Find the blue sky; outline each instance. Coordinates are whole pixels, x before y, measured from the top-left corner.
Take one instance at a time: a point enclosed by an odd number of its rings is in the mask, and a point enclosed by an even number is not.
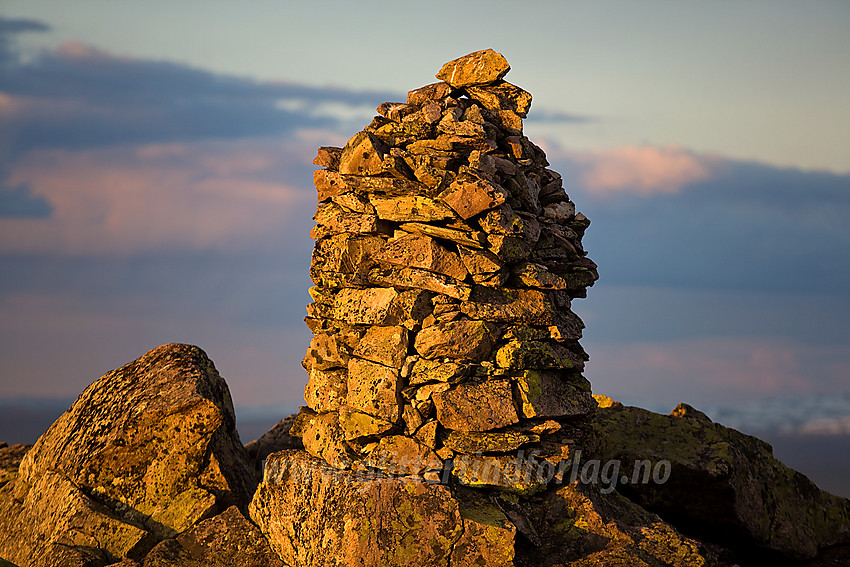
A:
[[[503,52],[513,67],[508,79],[535,95],[525,134],[544,148],[578,207],[594,221],[584,241],[602,279],[576,307],[588,325],[584,346],[592,357],[586,372],[596,391],[635,402],[711,404],[785,396],[850,393],[850,112],[850,5],[845,2],[528,2],[434,2],[412,8],[394,3],[75,2],[7,0],[0,9],[0,387],[3,397],[73,397],[98,376],[167,341],[189,342],[205,348],[230,384],[236,405],[300,405],[306,376],[299,365],[310,336],[301,319],[308,299],[311,218],[315,205],[311,161],[319,145],[339,145],[369,122],[376,105],[429,82],[444,61],[487,46]]]

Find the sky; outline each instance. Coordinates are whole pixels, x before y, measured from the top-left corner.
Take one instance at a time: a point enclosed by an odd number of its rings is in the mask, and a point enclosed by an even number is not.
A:
[[[488,46],[504,54],[513,68],[506,78],[535,96],[524,132],[544,150],[577,207],[593,221],[583,243],[599,267],[600,280],[574,308],[588,324],[582,344],[591,356],[586,372],[596,391],[627,401],[671,409],[680,400],[698,407],[785,398],[850,396],[850,24],[850,3],[841,0],[716,2],[429,2],[143,2],[3,0],[0,14],[0,399],[73,398],[99,376],[166,342],[185,342],[203,347],[228,382],[237,407],[294,409],[302,403],[306,374],[299,364],[311,337],[304,323],[315,199],[311,162],[318,146],[340,145],[369,123],[377,105],[432,81],[443,62]]]

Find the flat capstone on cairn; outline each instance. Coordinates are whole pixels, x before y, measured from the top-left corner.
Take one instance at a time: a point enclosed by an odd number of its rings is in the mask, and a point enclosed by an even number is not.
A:
[[[305,403],[292,429],[308,452],[337,468],[425,477],[430,482],[450,481],[469,486],[495,486],[528,493],[545,487],[545,482],[509,466],[521,453],[557,466],[576,448],[576,425],[597,408],[582,372],[588,356],[579,344],[583,323],[569,308],[599,276],[580,240],[589,224],[564,191],[560,174],[550,170],[543,151],[522,135],[532,96],[503,78],[511,67],[502,55],[488,48],[446,63],[436,76],[440,81],[409,92],[406,103],[383,102],[371,124],[351,138],[343,148],[321,147],[313,163],[324,167],[313,174],[318,196],[311,273],[313,284],[306,322],[314,335],[303,363],[309,374]]]

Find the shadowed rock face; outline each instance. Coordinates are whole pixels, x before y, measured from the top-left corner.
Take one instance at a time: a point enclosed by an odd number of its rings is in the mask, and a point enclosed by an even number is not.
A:
[[[91,385],[24,456],[9,495],[14,499],[2,513],[3,530],[21,535],[0,542],[0,555],[13,561],[33,565],[56,565],[56,553],[84,557],[94,554],[99,565],[112,558],[139,557],[160,540],[177,535],[204,518],[215,515],[231,505],[246,506],[256,486],[235,428],[235,417],[227,386],[205,354],[197,347],[173,344],[156,348],[134,362],[109,373]]]
[[[599,410],[592,423],[596,437],[595,450],[604,460],[617,459],[629,465],[622,473],[632,478],[635,463],[647,460],[655,462],[665,459],[672,464],[669,480],[663,484],[630,484],[619,489],[639,505],[657,513],[692,536],[706,539],[745,552],[770,553],[795,559],[812,559],[823,547],[850,543],[850,501],[819,490],[809,479],[774,459],[770,445],[756,438],[714,423],[704,414],[685,404],[679,404],[668,417],[639,408],[617,405]]]

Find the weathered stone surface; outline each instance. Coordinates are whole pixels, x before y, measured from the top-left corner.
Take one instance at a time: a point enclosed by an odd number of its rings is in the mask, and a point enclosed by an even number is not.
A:
[[[510,69],[508,62],[502,55],[490,49],[474,52],[446,63],[437,74],[436,78],[442,80],[456,88],[492,83],[502,78]]]
[[[347,395],[347,368],[338,368],[330,370],[322,370],[314,368],[309,371],[309,379],[305,389],[304,399],[310,408],[319,413],[337,411],[345,402]]]
[[[397,222],[431,222],[449,219],[455,217],[454,212],[442,202],[419,195],[408,195],[395,197],[371,197],[370,201],[374,207],[378,218],[385,220]]]
[[[400,396],[401,384],[398,370],[393,368],[362,359],[353,358],[349,361],[348,372],[348,388],[346,402],[348,406],[362,412],[390,422],[397,422],[400,416]]]
[[[442,274],[461,281],[466,277],[467,271],[457,254],[447,249],[428,236],[410,234],[388,241],[383,249],[374,256],[376,260],[394,265],[414,267]]]
[[[344,406],[339,409],[339,421],[343,434],[344,439],[347,441],[366,437],[379,435],[387,432],[394,427],[393,423],[358,411],[348,406]]]
[[[470,364],[443,359],[433,360],[425,358],[419,358],[413,365],[410,374],[409,380],[410,384],[422,384],[432,381],[436,381],[454,383],[460,382],[470,375],[472,368]]]
[[[548,370],[527,370],[515,379],[520,399],[520,413],[525,418],[550,418],[585,415],[593,413],[597,404],[589,392],[589,383],[581,377],[564,376],[562,372]]]
[[[453,464],[452,474],[460,484],[472,487],[497,487],[505,490],[522,494],[532,494],[545,489],[547,485],[545,477],[539,479],[538,470],[534,463],[519,455],[471,455],[463,454],[455,457]]]
[[[466,220],[482,212],[498,206],[506,202],[508,195],[501,187],[483,179],[456,181],[437,197],[450,207],[462,218]]]
[[[183,531],[202,518],[234,502],[246,503],[255,482],[237,432],[228,388],[204,353],[196,347],[172,344],[156,348],[139,359],[100,378],[85,391],[24,456],[14,487],[14,497],[21,503],[20,518],[32,536],[17,544],[47,549],[57,545],[101,549],[106,556],[123,557],[141,552],[158,540]],[[2,555],[20,563],[21,556],[2,551]]]
[[[391,288],[368,288],[366,289],[342,289],[335,297],[333,311],[334,318],[353,324],[389,326],[401,324],[409,320],[421,321],[427,314],[427,293],[413,291],[401,292]]]
[[[558,317],[558,309],[547,293],[538,290],[516,289],[498,289],[482,286],[474,286],[469,300],[460,306],[463,313],[474,319],[542,325],[556,324]]]
[[[374,567],[389,565],[401,567],[449,566],[454,545],[461,537],[464,525],[456,502],[447,487],[410,479],[398,479],[375,473],[358,473],[333,470],[303,453],[283,452],[271,456],[267,464],[265,481],[259,487],[250,506],[251,518],[267,536],[272,547],[287,565],[319,567],[326,566]],[[471,555],[463,559],[473,565],[476,558]]]
[[[534,443],[540,440],[538,435],[515,432],[469,432],[451,431],[443,438],[443,445],[457,452],[470,454],[486,452],[512,452],[524,445],[530,443]]]
[[[354,350],[354,356],[395,368],[401,368],[407,354],[408,330],[401,326],[385,327],[375,326],[368,328]]]
[[[417,234],[423,234],[434,238],[441,239],[453,242],[457,244],[473,248],[482,248],[487,239],[482,233],[470,232],[444,227],[435,226],[419,223],[404,223],[399,227],[404,231]]]
[[[666,483],[629,484],[618,489],[637,503],[699,537],[748,552],[758,548],[775,551],[797,560],[815,557],[819,548],[850,542],[850,500],[837,497],[820,490],[805,476],[788,468],[774,458],[770,444],[714,423],[705,415],[681,403],[669,417],[638,408],[613,405],[598,411],[592,423],[597,435],[596,451],[602,459],[618,459],[630,465],[645,460],[656,463],[664,459],[673,464]],[[631,476],[635,471],[628,467],[622,473]]]
[[[339,163],[339,172],[343,174],[363,176],[376,175],[382,173],[382,163],[386,148],[378,138],[369,132],[359,132],[347,142],[341,153]]]
[[[493,343],[491,326],[483,321],[464,320],[440,323],[424,328],[417,334],[414,345],[417,352],[425,358],[441,358],[446,357],[459,360],[472,361],[480,361],[486,358],[490,353]]]
[[[408,92],[407,100],[408,104],[415,105],[422,105],[426,104],[430,101],[440,100],[444,99],[450,95],[452,88],[447,82],[442,82],[433,83]]]
[[[364,214],[354,213],[333,202],[319,204],[314,219],[318,225],[311,230],[310,236],[314,239],[319,239],[339,233],[374,233],[378,231],[378,217],[374,214]]]
[[[583,371],[584,363],[583,357],[566,347],[556,343],[540,341],[516,341],[512,340],[498,349],[495,358],[496,363],[500,368],[515,369],[540,369],[557,368]]]
[[[464,527],[464,533],[453,549],[451,561],[451,565],[513,566],[516,553],[515,547],[517,531],[515,526],[496,505],[478,495],[464,493],[460,512]]]
[[[496,83],[484,86],[470,86],[465,89],[471,98],[481,103],[485,108],[496,111],[512,111],[522,118],[526,117],[531,105],[532,95],[522,89],[505,81],[500,81]]]
[[[313,164],[328,168],[332,170],[338,170],[340,158],[342,153],[342,148],[334,147],[320,147],[318,150],[317,157],[313,159]]]
[[[387,269],[381,268],[374,268],[369,271],[368,280],[370,284],[391,286],[403,289],[421,289],[443,294],[462,300],[468,299],[472,290],[470,286],[441,274],[413,267],[402,268],[397,267]]]
[[[295,419],[290,434],[301,438],[305,450],[312,455],[323,460],[333,466],[340,469],[350,468],[354,454],[345,441],[345,434],[340,426],[338,414],[333,412],[318,414],[307,408],[303,408]]]
[[[285,565],[271,548],[266,539],[257,527],[244,517],[237,507],[233,506],[217,516],[202,521],[175,538],[161,542],[144,558],[141,567],[228,567],[238,565],[272,567],[285,567]]]
[[[442,471],[443,463],[429,447],[419,441],[403,435],[382,436],[377,446],[370,453],[364,464],[384,471],[391,474],[402,475],[421,475],[427,471]]]
[[[480,383],[463,383],[450,390],[432,395],[437,412],[437,420],[448,429],[462,431],[487,431],[518,423],[519,417],[514,404],[510,380],[491,380]]]
[[[545,289],[556,289],[563,290],[569,287],[566,280],[556,274],[551,273],[544,265],[528,262],[524,262],[514,268],[513,275],[517,282],[532,288]]]

